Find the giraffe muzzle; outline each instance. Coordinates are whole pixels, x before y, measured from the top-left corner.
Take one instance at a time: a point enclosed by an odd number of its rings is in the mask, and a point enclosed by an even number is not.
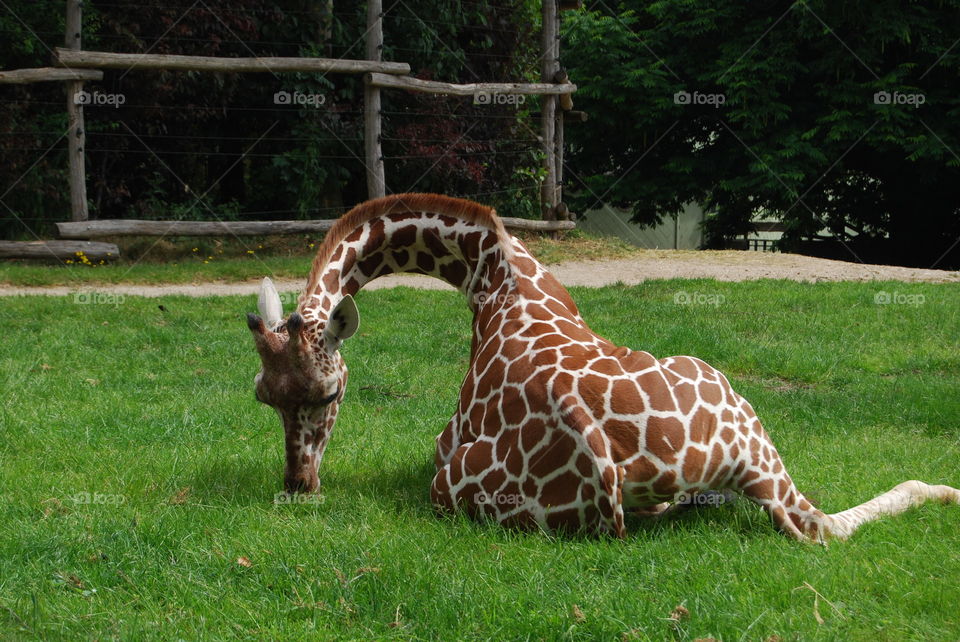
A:
[[[307,493],[313,493],[320,489],[320,483],[318,475],[307,472],[297,474],[294,476],[285,476],[284,483],[286,492],[290,494]]]

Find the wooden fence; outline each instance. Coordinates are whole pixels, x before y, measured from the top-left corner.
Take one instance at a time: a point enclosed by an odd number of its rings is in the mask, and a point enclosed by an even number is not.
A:
[[[96,52],[81,49],[82,0],[67,0],[65,47],[55,49],[55,67],[0,71],[0,85],[55,81],[65,82],[68,120],[68,152],[71,223],[57,223],[61,238],[84,239],[128,234],[147,235],[208,235],[277,234],[324,230],[329,226],[329,221],[188,222],[180,221],[89,220],[86,190],[84,107],[75,98],[83,89],[84,82],[102,80],[102,69],[149,69],[253,73],[311,72],[364,74],[364,149],[368,198],[385,196],[385,172],[381,146],[381,90],[397,89],[447,95],[514,94],[542,96],[540,142],[544,156],[545,177],[541,186],[541,221],[506,219],[507,227],[548,231],[571,229],[575,226],[562,200],[563,126],[566,113],[575,122],[585,120],[585,114],[574,112],[571,96],[576,89],[559,66],[559,11],[580,7],[580,0],[543,0],[540,83],[484,83],[456,84],[422,80],[411,77],[408,63],[383,61],[382,0],[367,0],[366,60],[289,57],[242,58]],[[63,259],[77,251],[71,244],[50,242],[47,254]],[[108,257],[117,256],[116,246],[100,247],[95,244],[86,248]],[[0,256],[17,256],[17,249],[8,242],[0,252]],[[23,257],[36,257],[37,245],[23,245]]]

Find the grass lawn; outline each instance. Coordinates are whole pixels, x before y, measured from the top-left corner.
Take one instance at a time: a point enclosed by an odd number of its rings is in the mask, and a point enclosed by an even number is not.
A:
[[[322,240],[322,235],[280,236],[226,238],[214,237],[189,238],[127,237],[103,240],[119,243],[122,257],[115,261],[89,265],[79,262],[47,264],[25,260],[0,260],[0,285],[27,286],[82,286],[120,283],[149,284],[260,280],[265,274],[277,279],[289,278],[303,280],[309,271],[317,246]],[[623,258],[637,253],[638,249],[614,237],[594,237],[575,229],[556,239],[533,233],[519,235],[538,259],[548,265],[563,261]]]
[[[797,543],[776,533],[765,514],[745,500],[685,513],[656,524],[629,517],[627,540],[551,537],[434,515],[428,501],[434,438],[452,413],[469,354],[469,315],[455,293],[398,290],[360,292],[361,330],[343,349],[351,370],[350,387],[321,470],[323,494],[307,504],[274,503],[282,484],[282,432],[274,412],[254,401],[252,379],[259,366],[242,314],[255,308],[255,298],[169,299],[159,301],[127,297],[112,304],[76,305],[71,297],[0,298],[0,382],[0,638],[491,639],[615,639],[844,640],[957,639],[960,634],[960,506],[930,505],[866,526],[849,541],[825,548]],[[658,281],[638,286],[572,290],[586,319],[601,335],[657,355],[694,354],[719,367],[754,405],[800,488],[831,513],[857,504],[909,478],[960,486],[960,289],[953,285],[760,282]],[[878,290],[906,295],[915,304],[873,304]],[[691,300],[717,303],[676,305],[680,290]],[[678,604],[689,613],[671,620]]]

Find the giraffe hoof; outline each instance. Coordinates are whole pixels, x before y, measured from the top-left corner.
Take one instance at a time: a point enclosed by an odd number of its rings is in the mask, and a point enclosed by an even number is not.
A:
[[[668,502],[664,502],[662,503],[650,506],[638,507],[632,510],[632,514],[637,517],[656,517],[660,516],[669,510],[672,505]]]

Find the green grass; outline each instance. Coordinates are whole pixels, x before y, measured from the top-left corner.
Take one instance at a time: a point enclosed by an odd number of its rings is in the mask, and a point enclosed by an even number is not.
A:
[[[204,263],[205,257],[196,256],[165,263],[145,261],[139,263],[125,262],[92,266],[78,265],[45,265],[25,262],[12,262],[0,263],[0,285],[21,286],[64,286],[80,288],[90,286],[116,284],[175,284],[221,282],[238,282],[262,279],[266,274],[275,279],[304,279],[310,268],[313,256],[237,256]]]
[[[110,305],[75,305],[72,298],[9,298],[0,300],[0,383],[0,638],[511,639],[642,639],[847,640],[956,639],[960,634],[960,507],[930,505],[866,526],[849,541],[825,548],[797,543],[775,532],[765,514],[746,501],[685,513],[655,525],[630,517],[626,541],[520,533],[460,518],[436,518],[428,503],[434,440],[453,410],[469,351],[469,315],[455,293],[396,290],[360,292],[361,330],[343,349],[351,370],[350,388],[321,471],[324,493],[313,504],[279,505],[272,502],[282,483],[282,435],[275,413],[253,399],[252,379],[259,365],[243,320],[255,297],[162,300],[127,298]],[[952,285],[761,282],[663,281],[636,286],[572,291],[585,317],[601,335],[657,355],[694,354],[721,368],[755,406],[797,483],[828,511],[843,510],[910,478],[960,486],[960,290]],[[874,293],[881,290],[925,296],[923,305],[874,305]],[[724,296],[718,306],[673,304],[677,291]],[[667,618],[680,603],[690,614],[676,622]]]
[[[197,238],[180,237],[174,238],[130,237],[107,239],[120,244],[121,256],[117,261],[87,265],[77,261],[55,264],[23,260],[0,260],[0,285],[21,286],[62,286],[83,287],[91,285],[126,284],[202,283],[216,281],[232,282],[258,280],[268,275],[275,279],[304,279],[309,270],[317,246],[323,238],[309,235],[232,238],[205,237]],[[614,237],[595,237],[574,229],[558,239],[530,233],[521,236],[533,254],[542,262],[549,265],[563,261],[623,258],[638,253],[637,249]]]

